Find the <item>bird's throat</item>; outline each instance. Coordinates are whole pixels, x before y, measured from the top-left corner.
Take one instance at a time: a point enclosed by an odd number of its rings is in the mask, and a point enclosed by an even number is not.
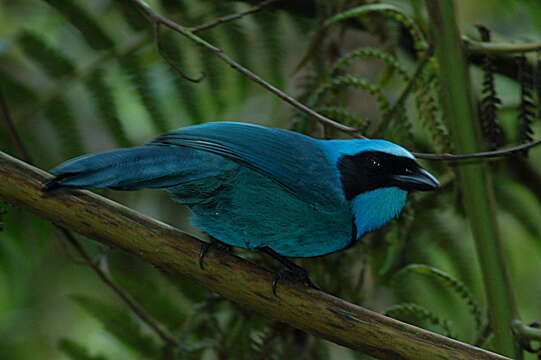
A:
[[[352,200],[352,211],[354,215],[358,238],[362,237],[365,233],[372,231],[384,225],[389,221],[399,215],[405,204],[407,197],[407,192],[396,187],[389,187],[385,188],[381,188],[364,193],[357,196]]]

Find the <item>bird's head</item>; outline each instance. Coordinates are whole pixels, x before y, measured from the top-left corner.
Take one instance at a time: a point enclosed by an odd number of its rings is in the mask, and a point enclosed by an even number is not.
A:
[[[405,204],[408,192],[435,190],[439,185],[437,179],[419,165],[412,154],[401,146],[382,140],[330,140],[325,146],[328,150],[327,154],[334,162],[340,178],[344,195],[351,205],[358,238],[365,233],[380,227],[399,214]]]
[[[355,140],[353,144],[358,146],[347,146],[337,159],[337,165],[342,182],[346,198],[350,200],[361,194],[381,188],[388,188],[395,187],[405,191],[426,191],[436,189],[439,185],[437,179],[419,165],[412,154],[405,149],[393,143],[382,140]]]

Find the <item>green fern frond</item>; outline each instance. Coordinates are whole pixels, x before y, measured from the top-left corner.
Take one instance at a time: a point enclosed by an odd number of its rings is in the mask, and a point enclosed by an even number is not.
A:
[[[121,66],[134,86],[139,97],[143,105],[149,114],[152,124],[157,132],[161,133],[168,130],[168,124],[155,91],[151,84],[148,73],[142,65],[142,60],[140,55],[136,54],[129,54],[118,59]]]
[[[395,56],[387,52],[374,48],[366,47],[348,53],[339,58],[335,63],[333,68],[331,72],[335,74],[347,67],[353,62],[356,61],[361,60],[367,57],[373,57],[378,59],[382,61],[390,67],[397,71],[401,78],[406,82],[410,82],[410,77],[402,64],[398,60]]]
[[[251,70],[253,62],[252,63],[253,56],[250,56],[250,52],[246,51],[246,45],[250,42],[244,28],[239,20],[234,22],[230,22],[223,25],[224,29],[222,32],[226,45],[230,47],[232,55],[236,62]],[[249,85],[252,84],[245,77],[239,74],[235,73],[236,82],[239,89],[239,99],[245,99],[248,94]],[[238,10],[230,3],[223,2],[213,5],[221,12],[219,13],[232,14]]]
[[[203,302],[208,291],[200,285],[191,281],[173,274],[165,272],[161,272],[161,274],[165,280],[175,288],[181,295],[185,297],[190,301],[195,304]]]
[[[523,226],[525,230],[529,232],[533,238],[541,238],[541,225],[539,221],[539,210],[536,203],[535,207],[530,204],[529,200],[535,198],[535,194],[526,187],[521,184],[511,184],[505,183],[499,178],[497,177],[495,194],[497,201],[499,207],[508,212]]]
[[[284,67],[283,44],[276,35],[282,33],[276,30],[280,28],[278,13],[271,11],[265,11],[255,14],[252,18],[258,26],[262,44],[264,49],[266,50],[267,65],[270,71],[270,78],[273,79],[274,85],[278,88],[282,88],[284,84],[284,80],[283,71]]]
[[[537,62],[535,67],[534,76],[534,86],[536,91],[538,108],[538,119],[541,119],[541,58],[539,53],[538,51],[538,55]]]
[[[204,113],[201,108],[201,103],[198,99],[201,94],[201,90],[198,85],[178,76],[180,75],[172,68],[168,64],[168,68],[172,78],[179,100],[183,103],[183,108],[187,113],[192,123],[197,124],[205,122],[205,118]],[[161,39],[162,49],[173,63],[180,69],[186,69],[187,67],[185,59],[185,51],[182,47],[178,37],[172,33],[168,32],[161,35]]]
[[[483,62],[481,66],[483,71],[482,96],[480,103],[479,117],[482,133],[488,141],[492,151],[503,145],[505,141],[503,130],[497,118],[497,113],[502,102],[497,94],[495,82],[495,59],[493,55],[489,54],[484,54]],[[481,34],[482,41],[487,42],[491,40],[490,30],[482,25],[476,25]]]
[[[175,14],[179,13],[184,14],[187,12],[186,3],[187,2],[181,1],[161,0],[160,3],[161,7],[165,9],[166,13],[171,14]]]
[[[101,323],[105,329],[121,343],[130,348],[138,354],[146,358],[158,358],[161,352],[157,343],[148,335],[144,335],[139,324],[135,321],[131,315],[122,308],[110,305],[93,298],[81,295],[76,295],[71,298]]]
[[[474,318],[477,331],[480,330],[483,324],[483,315],[479,305],[463,282],[455,278],[449,274],[431,266],[420,264],[410,264],[395,274],[395,280],[407,273],[415,273],[429,276],[453,291],[465,302]]]
[[[384,14],[389,16],[403,25],[410,33],[414,41],[414,46],[417,51],[425,51],[428,47],[428,45],[423,34],[413,19],[412,19],[399,8],[390,4],[378,3],[376,4],[369,4],[353,8],[337,14],[326,21],[324,25],[327,26],[349,19],[354,18],[360,19],[364,15],[375,12]]]
[[[76,67],[75,63],[64,55],[58,50],[53,48],[43,40],[41,36],[30,31],[23,31],[19,38],[19,42],[23,50],[27,57],[37,63],[44,72],[54,78],[60,78],[64,76],[72,74],[76,71]]]
[[[81,134],[76,122],[73,111],[68,101],[62,98],[58,98],[46,105],[44,111],[45,115],[50,122],[59,140],[62,153],[66,157],[72,157],[84,153],[84,148]]]
[[[59,345],[60,350],[68,356],[72,360],[107,360],[107,358],[102,355],[95,356],[91,355],[88,349],[84,346],[75,341],[70,339],[64,338],[59,341]]]
[[[99,115],[105,126],[114,139],[116,144],[121,147],[126,147],[133,146],[127,136],[123,125],[119,118],[117,105],[113,93],[111,89],[105,80],[104,71],[99,69],[98,69],[86,79],[87,88],[93,96]]]
[[[311,107],[320,103],[322,96],[328,92],[350,87],[365,91],[375,97],[379,104],[380,110],[384,114],[389,108],[389,102],[387,98],[382,92],[380,87],[371,83],[367,80],[358,76],[351,75],[347,74],[334,78],[328,82],[324,83],[317,88],[310,97],[308,103]]]
[[[224,112],[226,105],[224,99],[223,89],[224,79],[223,64],[217,57],[202,49],[198,48],[199,58],[202,65],[205,76],[203,81],[208,82],[210,94],[214,109],[217,114]],[[218,32],[217,29],[212,29],[205,32],[201,37],[212,44],[219,47],[217,40],[217,36]]]
[[[446,319],[444,319],[435,314],[431,311],[424,307],[414,303],[403,303],[401,304],[393,305],[384,311],[384,315],[397,319],[414,318],[419,321],[427,321],[441,328],[444,332],[443,334],[448,337],[454,338],[452,330],[452,322]]]
[[[521,87],[519,110],[519,139],[520,143],[525,143],[533,141],[533,130],[532,125],[536,115],[535,111],[536,107],[533,96],[533,77],[527,66],[527,60],[524,54],[516,58],[518,64],[519,74],[519,80]],[[528,151],[524,151],[523,155],[527,155]]]
[[[34,103],[38,101],[38,97],[34,90],[27,86],[23,83],[12,77],[10,74],[0,71],[0,89],[5,98],[5,101],[9,104],[25,105],[29,103]]]
[[[186,305],[186,302],[179,302],[179,297],[172,297],[157,281],[156,273],[152,272],[135,270],[127,272],[114,271],[114,278],[118,284],[134,298],[141,307],[154,319],[166,326],[169,330],[174,331],[178,330],[186,321],[188,309],[181,305]]]
[[[131,2],[127,2],[123,0],[114,0],[114,3],[121,13],[123,17],[132,30],[138,31],[150,28],[149,23],[138,9]]]
[[[398,222],[397,226],[393,226],[389,232],[385,236],[385,241],[388,245],[384,261],[378,267],[378,275],[382,277],[386,277],[393,273],[400,264],[405,254],[404,250],[406,246],[407,242],[410,237],[411,230],[415,217],[415,210],[413,200],[412,198],[405,207],[397,221]]]
[[[68,1],[64,0],[44,0],[49,4],[55,8],[59,12],[74,26],[80,31],[87,44],[95,50],[101,50],[113,47],[114,43],[113,39],[108,35],[96,19],[95,19],[83,8],[76,1],[72,0]]]
[[[441,119],[440,108],[438,100],[435,95],[439,92],[439,87],[436,73],[429,65],[425,69],[415,81],[415,98],[417,111],[422,124],[430,133],[432,141],[440,152],[451,152],[451,144],[448,132]]]
[[[336,106],[324,106],[314,109],[319,113],[342,124],[360,129],[361,131],[367,127],[368,121],[364,119],[357,117],[344,108]]]
[[[404,146],[408,146],[412,145],[411,140],[413,139],[412,128],[412,124],[408,116],[407,110],[404,105],[403,105],[396,109],[395,115],[387,124],[383,132],[385,138],[391,139],[404,145]]]

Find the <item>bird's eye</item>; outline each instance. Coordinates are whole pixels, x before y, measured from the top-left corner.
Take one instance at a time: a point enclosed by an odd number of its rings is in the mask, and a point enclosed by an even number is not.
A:
[[[413,171],[411,168],[407,167],[404,169],[404,171],[406,174],[410,174],[414,172]]]
[[[374,168],[378,168],[381,167],[381,164],[379,160],[375,158],[370,158],[369,161],[370,166]]]

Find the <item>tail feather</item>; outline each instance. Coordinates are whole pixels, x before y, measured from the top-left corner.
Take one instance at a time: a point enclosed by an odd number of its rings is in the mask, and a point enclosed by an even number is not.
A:
[[[232,166],[230,161],[219,156],[187,148],[155,145],[148,145],[83,156],[64,162],[50,171],[55,177],[44,185],[44,191],[52,191],[61,187],[82,188],[86,189],[109,188],[120,190],[135,190],[145,188],[165,188],[207,177],[218,175]]]

